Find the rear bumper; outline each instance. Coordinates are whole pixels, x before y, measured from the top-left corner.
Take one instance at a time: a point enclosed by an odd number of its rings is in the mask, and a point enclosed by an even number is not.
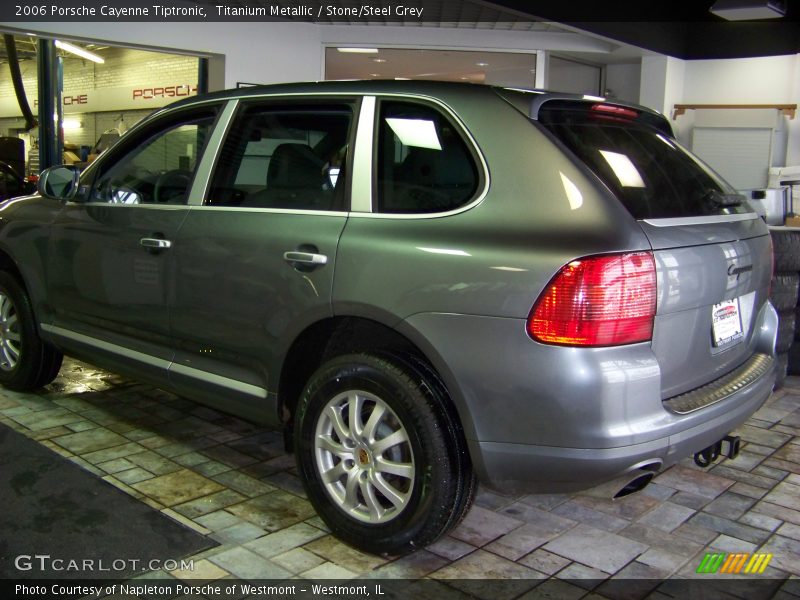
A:
[[[648,343],[614,348],[580,349],[540,345],[526,337],[523,320],[456,315],[420,314],[406,322],[433,344],[427,350],[449,388],[463,425],[474,467],[483,484],[503,492],[557,493],[589,488],[643,468],[653,471],[661,470],[717,442],[748,419],[770,397],[775,377],[775,363],[768,358],[768,366],[722,399],[687,414],[675,413],[662,401],[659,365]],[[778,317],[768,301],[761,307],[746,343],[749,352],[773,357]],[[731,382],[726,372],[718,378],[729,390]]]
[[[768,373],[739,393],[723,401],[726,412],[695,426],[649,442],[614,448],[600,449],[571,448],[489,442],[478,442],[473,457],[482,481],[488,487],[506,492],[533,493],[556,493],[577,491],[598,485],[627,473],[633,473],[639,469],[659,471],[715,443],[743,423],[762,406],[771,393],[774,381],[774,362]]]

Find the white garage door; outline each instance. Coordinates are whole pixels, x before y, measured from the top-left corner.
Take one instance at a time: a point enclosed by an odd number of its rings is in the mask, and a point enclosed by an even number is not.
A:
[[[692,150],[696,154],[738,190],[743,190],[766,187],[770,162],[770,151],[772,140],[772,130],[757,128],[710,128],[696,127],[693,133]]]

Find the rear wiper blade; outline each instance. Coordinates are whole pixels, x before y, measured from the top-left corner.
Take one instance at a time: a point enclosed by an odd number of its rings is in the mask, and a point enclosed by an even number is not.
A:
[[[731,193],[727,194],[715,189],[710,189],[702,196],[702,201],[710,204],[716,208],[732,207],[739,206],[744,203],[746,199],[744,195],[737,193]]]

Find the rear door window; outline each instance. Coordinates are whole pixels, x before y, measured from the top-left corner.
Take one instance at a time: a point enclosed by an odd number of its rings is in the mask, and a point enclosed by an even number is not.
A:
[[[733,198],[735,190],[669,135],[648,123],[633,109],[573,101],[552,101],[543,105],[539,112],[539,121],[593,171],[615,194],[636,219],[676,218],[746,213],[751,211],[747,205]]]
[[[377,169],[377,213],[435,213],[451,211],[468,204],[474,197],[479,186],[479,175],[475,160],[466,143],[454,125],[439,111],[427,105],[406,102],[383,101],[380,108],[378,128]]]
[[[319,104],[285,105],[267,101],[245,104],[239,111],[223,146],[206,200],[208,205],[247,208],[337,211],[346,209],[345,174],[351,131],[353,108],[350,104]]]

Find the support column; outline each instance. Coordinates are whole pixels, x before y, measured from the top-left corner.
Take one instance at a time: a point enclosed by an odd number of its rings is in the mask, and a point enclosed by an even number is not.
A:
[[[61,122],[57,114],[61,109],[60,103],[61,93],[61,80],[59,62],[56,55],[54,40],[46,39],[39,39],[38,44],[38,109],[40,170],[62,163],[63,145],[59,132]]]

